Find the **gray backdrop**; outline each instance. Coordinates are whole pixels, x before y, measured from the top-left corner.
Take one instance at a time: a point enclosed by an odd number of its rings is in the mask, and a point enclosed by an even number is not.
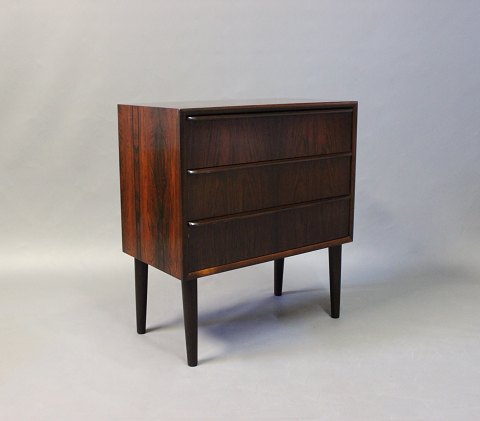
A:
[[[143,1],[135,5],[129,1],[39,2],[6,2],[0,15],[1,53],[1,198],[1,252],[4,264],[47,264],[53,257],[57,262],[94,250],[93,258],[108,256],[117,259],[120,240],[116,103],[123,102],[193,99],[264,98],[280,97],[359,100],[357,208],[354,253],[366,253],[379,261],[451,260],[472,258],[480,229],[478,214],[480,202],[479,180],[480,40],[478,32],[480,9],[478,1],[298,1],[179,1],[173,2]]]
[[[0,147],[0,274],[5,290],[28,289],[26,278],[38,283],[52,279],[80,283],[84,273],[104,272],[90,292],[107,284],[107,292],[116,286],[109,273],[131,293],[131,259],[121,253],[116,103],[182,100],[264,98],[303,98],[359,101],[357,183],[354,243],[344,247],[344,269],[350,285],[380,274],[436,270],[455,282],[456,272],[478,268],[480,225],[480,141],[480,4],[477,0],[371,1],[244,0],[240,1],[85,1],[2,1],[0,17]],[[318,261],[321,251],[287,260],[297,271]],[[261,265],[240,273],[270,276],[270,266]],[[228,295],[229,280],[240,276],[232,273],[215,276]],[[173,363],[183,365],[182,325],[178,323],[180,358]],[[11,294],[8,318],[22,307],[13,304],[17,296]],[[130,300],[125,321],[134,319]],[[158,279],[171,280],[167,275],[155,274]]]

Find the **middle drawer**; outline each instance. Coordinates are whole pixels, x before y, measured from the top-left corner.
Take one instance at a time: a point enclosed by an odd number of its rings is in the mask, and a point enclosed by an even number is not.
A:
[[[188,170],[186,177],[186,192],[185,211],[186,219],[190,221],[291,204],[350,194],[351,156],[350,152],[333,157],[320,156],[297,159],[285,160],[217,167],[193,170]]]

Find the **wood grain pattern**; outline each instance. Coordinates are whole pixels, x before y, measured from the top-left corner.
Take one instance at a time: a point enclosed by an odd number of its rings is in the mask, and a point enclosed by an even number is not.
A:
[[[352,127],[352,108],[330,110],[275,112],[232,114],[217,114],[192,120],[190,115],[182,120],[186,152],[186,168],[191,169],[245,163],[324,154],[350,152],[352,147],[351,141]]]
[[[351,240],[353,232],[353,212],[355,172],[357,104],[353,102],[312,103],[257,104],[195,108],[148,106],[120,105],[118,109],[123,250],[132,256],[180,279],[190,279],[234,268],[327,246],[333,241],[343,243]],[[308,244],[301,240],[300,222],[275,215],[292,215],[283,208],[301,203],[309,206],[318,199],[341,196],[349,194],[348,224],[336,225],[336,237],[321,235],[310,239]],[[256,212],[261,209],[267,210],[257,224],[232,223],[226,232],[205,225],[190,227],[188,222],[200,222],[208,218],[240,214],[242,221],[248,212]],[[229,241],[237,235],[246,243],[244,252],[228,250],[236,245]],[[306,225],[324,224],[317,211],[316,218],[308,215]],[[209,235],[213,239],[221,238],[220,245],[208,244]],[[218,258],[206,257],[201,254],[218,253]],[[282,229],[292,241],[282,240]],[[197,244],[198,232],[205,232]],[[337,218],[344,218],[343,211]]]
[[[251,214],[201,221],[188,227],[188,272],[193,272],[208,268],[259,256],[267,255],[281,251],[309,245],[347,236],[349,229],[349,220],[350,198],[329,199],[307,204],[293,206],[278,210],[266,212],[258,212]]]
[[[350,193],[350,154],[329,158],[318,157],[298,160],[264,162],[260,165],[245,165],[218,167],[205,170],[192,170],[186,180],[186,195],[185,212],[187,220],[192,220],[225,215],[254,210],[304,202],[325,198],[346,195]],[[206,196],[210,200],[203,200]]]
[[[323,242],[281,251],[282,252],[273,253],[266,255],[242,260],[222,265],[196,271],[188,273],[186,276],[187,279],[195,279],[244,267],[267,262],[275,259],[279,259],[330,247],[333,246],[348,243],[352,241],[352,237],[346,236]]]
[[[183,277],[182,230],[180,141],[178,123],[178,111],[154,108],[120,105],[119,108],[121,180],[122,220],[124,251],[141,261],[160,269],[180,279]]]
[[[188,366],[196,366],[198,362],[198,315],[197,278],[274,259],[274,295],[282,295],[284,257],[328,247],[330,272],[331,316],[337,318],[340,310],[341,258],[342,244],[352,241],[355,182],[357,102],[306,102],[293,103],[217,104],[123,105],[118,106],[119,128],[120,173],[123,250],[135,258],[135,278],[137,333],[145,333],[149,264],[181,280]]]
[[[119,151],[120,185],[121,200],[122,236],[123,251],[132,256],[136,256],[136,223],[135,200],[135,171],[134,156],[133,121],[134,115],[130,107],[126,107],[118,106]]]

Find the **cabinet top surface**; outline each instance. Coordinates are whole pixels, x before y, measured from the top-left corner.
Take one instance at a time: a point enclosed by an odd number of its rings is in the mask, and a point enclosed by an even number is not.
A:
[[[300,107],[350,107],[357,105],[357,101],[323,101],[316,99],[302,99],[278,98],[276,99],[254,99],[232,100],[216,100],[194,101],[157,102],[153,103],[118,104],[121,105],[130,105],[157,108],[162,108],[182,110],[207,109],[224,108],[249,108],[256,107],[263,108]]]

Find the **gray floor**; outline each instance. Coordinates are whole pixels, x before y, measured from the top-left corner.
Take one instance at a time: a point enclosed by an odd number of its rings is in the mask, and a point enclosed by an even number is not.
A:
[[[73,270],[51,267],[34,273],[27,269],[2,274],[0,302],[0,408],[2,420],[219,419],[434,420],[480,420],[480,277],[467,269],[430,267],[400,271],[390,268],[374,271],[372,262],[344,263],[341,318],[335,321],[329,317],[327,254],[323,251],[286,259],[284,297],[273,297],[273,263],[263,264],[199,280],[199,366],[191,369],[186,365],[179,281],[151,270],[147,335],[135,334],[132,265],[128,258],[120,256],[116,269],[80,265]]]

